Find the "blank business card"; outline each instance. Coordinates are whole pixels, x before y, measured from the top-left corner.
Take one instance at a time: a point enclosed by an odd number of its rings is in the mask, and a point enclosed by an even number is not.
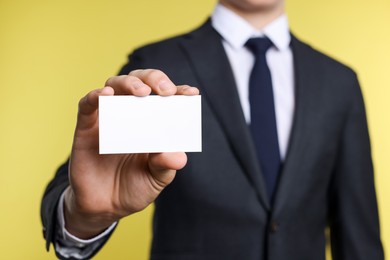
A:
[[[165,97],[157,96],[136,97],[134,96],[99,96],[99,154],[149,153],[166,152],[201,152],[202,147],[201,130],[201,96],[178,96]]]

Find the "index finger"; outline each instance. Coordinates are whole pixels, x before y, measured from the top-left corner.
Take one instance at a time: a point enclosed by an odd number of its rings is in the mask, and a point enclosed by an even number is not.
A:
[[[115,92],[115,95],[126,95],[145,96],[150,94],[151,90],[149,86],[144,83],[137,77],[129,75],[121,75],[119,76],[115,76],[108,79],[105,84],[106,88],[108,86],[113,88]]]
[[[177,90],[177,88],[175,85],[164,72],[154,69],[145,69],[143,70],[135,70],[129,73],[129,76],[133,76],[140,79],[141,81],[150,87],[155,94],[163,96],[168,96],[176,94]]]

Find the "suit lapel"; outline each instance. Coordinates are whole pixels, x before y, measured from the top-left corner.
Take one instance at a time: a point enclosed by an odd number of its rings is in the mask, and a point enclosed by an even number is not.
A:
[[[224,131],[236,156],[248,178],[253,185],[258,195],[259,199],[265,208],[269,210],[269,204],[266,193],[261,171],[257,161],[252,139],[243,114],[233,74],[227,57],[222,44],[220,35],[212,28],[210,20],[204,25],[192,33],[187,35],[183,38],[182,45],[190,60],[194,68],[195,73],[201,85],[200,88],[202,95],[207,101]]]
[[[292,132],[290,136],[289,146],[286,158],[280,178],[274,203],[273,214],[279,214],[282,209],[286,207],[290,195],[291,189],[300,187],[303,183],[299,181],[299,174],[304,163],[302,159],[306,151],[309,133],[306,131],[309,129],[308,124],[310,124],[310,109],[312,103],[315,102],[315,94],[313,91],[313,86],[319,85],[315,72],[313,69],[315,62],[311,59],[312,55],[308,51],[308,47],[292,36],[292,40],[291,44],[293,53],[295,82],[295,102],[296,100]]]

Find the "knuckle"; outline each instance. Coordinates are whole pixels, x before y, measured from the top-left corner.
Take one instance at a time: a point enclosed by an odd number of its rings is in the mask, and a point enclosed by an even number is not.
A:
[[[147,76],[151,81],[156,82],[163,80],[165,80],[169,77],[166,76],[166,74],[159,70],[153,69],[149,69],[146,71],[145,72]]]
[[[188,85],[183,85],[179,87],[181,88],[181,89],[185,91],[186,90],[192,88]]]
[[[145,70],[139,69],[135,69],[137,70],[130,71],[128,75],[131,76],[137,75],[141,73],[143,73],[141,72]]]
[[[122,79],[123,80],[123,84],[126,86],[130,86],[140,79],[136,78],[138,77],[132,76],[127,76]]]
[[[105,83],[105,86],[110,86],[112,83],[118,76],[112,76],[108,78]]]

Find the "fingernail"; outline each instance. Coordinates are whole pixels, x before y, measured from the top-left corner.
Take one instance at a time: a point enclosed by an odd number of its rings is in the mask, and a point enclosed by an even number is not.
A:
[[[164,80],[160,82],[158,86],[161,91],[165,91],[164,92],[169,90],[173,88],[171,87],[174,87],[174,84],[168,81]]]

